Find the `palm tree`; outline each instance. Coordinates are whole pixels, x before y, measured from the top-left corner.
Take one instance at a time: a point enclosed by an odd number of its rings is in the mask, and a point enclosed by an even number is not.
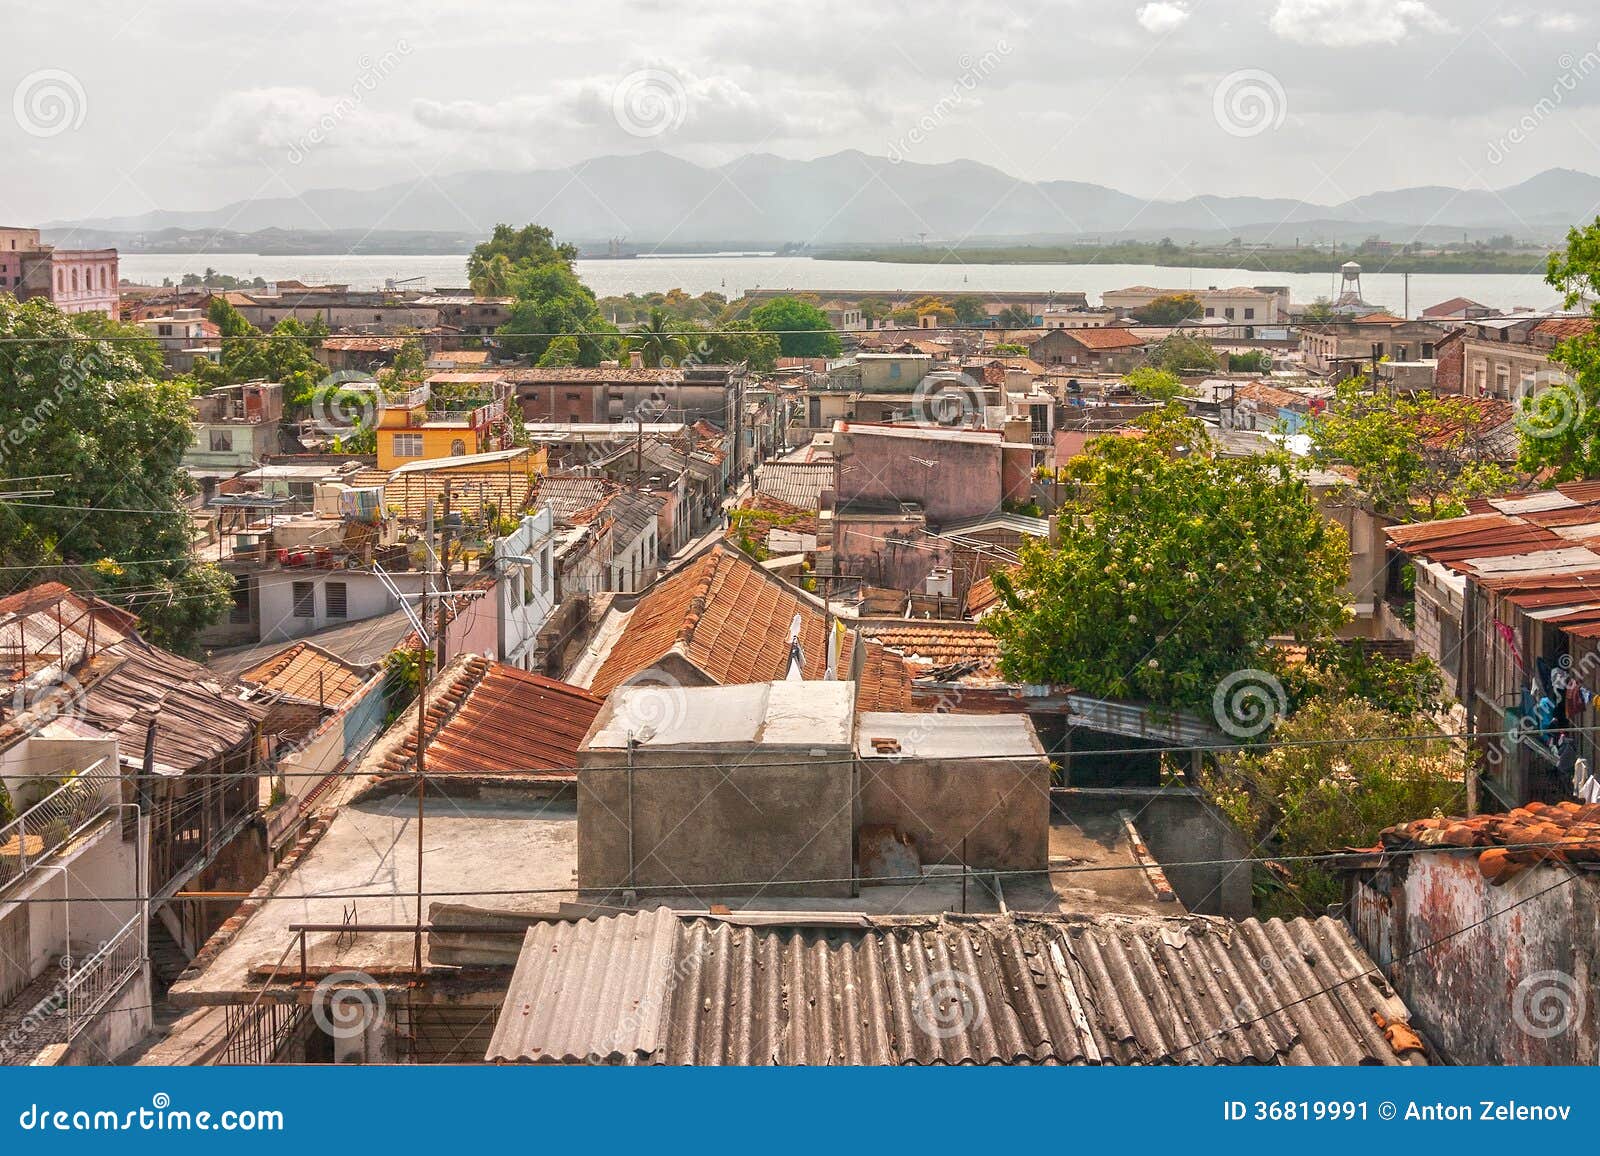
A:
[[[646,365],[667,366],[677,364],[687,355],[689,347],[685,339],[674,330],[674,323],[660,307],[651,309],[647,322],[627,335],[627,347],[630,352],[638,351]]]

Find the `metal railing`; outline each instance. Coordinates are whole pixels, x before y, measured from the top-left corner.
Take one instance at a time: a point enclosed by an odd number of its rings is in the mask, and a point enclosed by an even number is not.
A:
[[[85,962],[72,968],[65,985],[70,1039],[89,1026],[93,1019],[111,1000],[129,978],[138,973],[145,959],[143,914],[136,914]]]
[[[107,755],[65,782],[0,829],[0,891],[24,876],[34,864],[47,857],[98,818],[120,802],[120,782],[115,763]]]

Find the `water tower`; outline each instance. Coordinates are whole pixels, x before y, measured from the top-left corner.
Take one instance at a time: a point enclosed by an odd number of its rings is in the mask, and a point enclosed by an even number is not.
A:
[[[1340,268],[1341,276],[1340,290],[1335,302],[1336,307],[1369,309],[1362,295],[1361,284],[1361,265],[1353,260],[1344,263]]]

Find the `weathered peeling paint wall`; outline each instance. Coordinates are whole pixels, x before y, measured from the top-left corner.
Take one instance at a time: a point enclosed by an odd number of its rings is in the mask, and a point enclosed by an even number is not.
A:
[[[1364,872],[1350,882],[1348,917],[1359,942],[1380,966],[1410,1008],[1429,1043],[1451,1061],[1467,1064],[1595,1064],[1600,1061],[1600,1009],[1596,1008],[1600,962],[1600,880],[1557,863],[1534,867],[1499,887],[1492,887],[1478,870],[1476,855],[1435,852],[1397,858],[1383,870]]]

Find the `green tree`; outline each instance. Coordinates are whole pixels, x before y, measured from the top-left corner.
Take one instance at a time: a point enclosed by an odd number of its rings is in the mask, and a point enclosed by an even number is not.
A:
[[[515,292],[515,275],[526,269],[555,264],[571,270],[577,257],[577,246],[557,242],[551,229],[531,223],[519,229],[501,222],[495,226],[490,238],[475,247],[468,259],[469,282],[476,294],[502,297]]]
[[[1012,304],[1003,308],[997,316],[996,321],[999,327],[1005,329],[1028,329],[1034,325],[1034,317],[1024,306]]]
[[[553,338],[536,363],[541,367],[572,367],[577,365],[580,354],[577,338],[569,336]]]
[[[981,298],[967,293],[954,298],[951,303],[955,320],[962,325],[985,325],[989,320],[987,311]]]
[[[185,382],[152,380],[136,358],[118,344],[96,339],[98,326],[67,316],[42,299],[21,304],[0,296],[0,475],[61,475],[41,483],[54,493],[41,500],[0,501],[0,588],[10,593],[57,575],[139,615],[149,640],[175,650],[190,650],[195,635],[227,606],[232,583],[220,569],[197,562],[190,553],[192,526],[185,500],[193,487],[179,462],[192,441],[191,390]]]
[[[1093,694],[1209,709],[1216,686],[1229,673],[1263,666],[1268,639],[1288,635],[1305,641],[1329,636],[1344,619],[1349,552],[1342,530],[1321,516],[1299,470],[1286,454],[1228,458],[1213,453],[1202,424],[1171,408],[1140,423],[1141,437],[1099,437],[1065,468],[1080,495],[1063,509],[1058,543],[1025,543],[1019,568],[994,575],[1003,603],[986,621],[1000,641],[1004,673],[1020,682],[1071,685]]]
[[[616,351],[616,330],[605,318],[592,291],[578,278],[574,267],[577,251],[574,245],[556,242],[550,229],[531,224],[519,230],[504,224],[497,225],[490,239],[478,245],[468,259],[469,278],[476,293],[514,297],[507,322],[498,330],[502,343],[515,353],[540,360],[553,340],[562,335],[573,336],[578,346],[577,364],[592,367]]]
[[[683,336],[683,325],[672,320],[663,308],[657,307],[652,309],[643,325],[627,334],[622,342],[629,353],[639,352],[645,365],[667,367],[680,364],[689,352],[689,345]]]
[[[1521,467],[1531,472],[1549,471],[1555,481],[1600,476],[1600,337],[1592,330],[1560,341],[1551,353],[1552,360],[1563,366],[1571,375],[1554,374],[1523,401],[1518,421]],[[1591,318],[1600,318],[1600,217],[1593,224],[1569,230],[1566,250],[1549,256],[1546,281],[1561,292],[1567,309],[1589,306]]]
[[[753,322],[736,320],[721,323],[712,331],[698,341],[694,354],[701,363],[711,365],[747,363],[749,368],[757,372],[767,372],[774,369],[781,352],[780,339],[775,335],[759,330]]]
[[[751,312],[750,319],[760,331],[777,334],[782,355],[789,357],[835,357],[842,351],[841,343],[822,310],[814,304],[791,297],[779,297],[763,303]]]
[[[1158,295],[1146,306],[1132,311],[1134,318],[1145,324],[1164,326],[1174,326],[1203,315],[1204,308],[1198,297],[1192,293]]]
[[[154,378],[167,375],[162,348],[146,329],[136,324],[123,322],[101,313],[76,314],[75,325],[85,335],[114,342],[120,350],[130,355],[145,375]]]
[[[1359,698],[1313,700],[1273,727],[1271,749],[1236,755],[1223,765],[1202,771],[1201,787],[1262,854],[1286,858],[1272,875],[1259,874],[1258,911],[1262,916],[1319,913],[1343,898],[1339,877],[1317,863],[1292,858],[1375,844],[1381,831],[1392,824],[1438,813],[1460,813],[1466,804],[1464,759],[1448,740],[1370,741],[1373,737],[1430,734],[1438,729],[1433,719],[1387,712]]]
[[[1407,521],[1460,516],[1468,499],[1504,491],[1516,480],[1497,460],[1497,452],[1487,441],[1482,411],[1465,398],[1367,391],[1364,377],[1341,382],[1323,413],[1312,418],[1305,429],[1311,440],[1311,460],[1321,467],[1344,466],[1355,472],[1355,486],[1381,515]]]
[[[1301,321],[1307,323],[1318,324],[1330,322],[1336,318],[1331,302],[1325,297],[1318,297],[1303,310],[1301,316]]]
[[[196,376],[204,386],[260,380],[279,382],[284,386],[285,404],[292,414],[303,413],[310,407],[315,391],[326,375],[326,368],[315,358],[315,351],[329,330],[320,318],[309,324],[290,317],[279,322],[267,336],[248,323],[224,298],[212,297],[207,314],[218,327],[224,339],[220,363],[196,365]]]
[[[1152,401],[1169,402],[1186,395],[1187,391],[1177,376],[1170,372],[1146,366],[1136,369],[1125,375],[1124,384],[1135,393]]]
[[[1230,373],[1264,373],[1270,370],[1272,362],[1269,352],[1259,350],[1249,350],[1241,354],[1229,354],[1227,368]]]
[[[1171,334],[1156,345],[1149,355],[1148,361],[1151,366],[1173,373],[1199,373],[1216,371],[1220,365],[1220,359],[1209,342],[1186,333],[1177,332]]]

